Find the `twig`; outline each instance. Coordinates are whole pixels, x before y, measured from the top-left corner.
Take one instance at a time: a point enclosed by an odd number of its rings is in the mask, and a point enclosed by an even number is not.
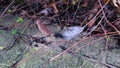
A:
[[[70,50],[82,42],[89,39],[93,37],[100,36],[104,36],[104,34],[98,34],[96,35],[95,35],[91,37],[84,37],[78,41],[78,42],[74,44],[70,47],[68,48],[64,51],[56,55],[49,60],[52,61],[56,59],[57,58]],[[112,34],[116,33],[115,34],[117,33],[115,32],[114,32]],[[111,34],[111,33],[107,33],[107,34]]]
[[[108,39],[107,32],[104,28],[100,22],[100,25],[102,28],[103,29],[106,40],[105,46],[106,45],[105,47],[106,53],[104,60],[104,63],[108,62],[107,61],[108,49]]]
[[[104,17],[102,17],[100,21],[98,23],[95,28],[90,31],[87,35],[87,36],[93,32],[100,24],[102,21]]]
[[[74,53],[78,52],[83,48],[90,45],[91,44],[96,42],[100,40],[105,38],[106,37],[102,37],[98,39],[93,41],[92,42],[87,44],[83,46],[82,46],[76,50],[75,49]]]
[[[105,13],[103,9],[103,7],[100,1],[101,0],[98,0],[99,3],[103,14],[104,18],[109,25],[116,30],[116,31],[119,35],[120,37],[120,31],[113,25],[107,20]],[[106,4],[108,3],[107,1]],[[108,0],[108,1],[109,1],[110,0]]]
[[[13,4],[15,0],[13,0],[6,8],[0,16],[1,19],[3,16],[11,5]]]
[[[93,59],[88,56],[84,55],[81,55],[84,57],[89,61],[96,63],[99,63],[105,66],[112,68],[118,68],[118,66],[110,65],[112,64],[101,62],[103,61],[98,61],[97,59]]]
[[[73,22],[75,19],[75,17],[78,11],[80,3],[81,3],[81,0],[78,2],[78,3],[75,13],[73,17]]]

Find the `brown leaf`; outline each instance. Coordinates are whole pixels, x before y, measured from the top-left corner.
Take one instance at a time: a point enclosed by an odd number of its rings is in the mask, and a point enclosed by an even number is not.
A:
[[[53,3],[51,4],[54,9],[54,13],[57,14],[59,12],[55,3]]]
[[[111,0],[102,0],[104,4],[105,4]]]
[[[112,0],[113,3],[115,7],[119,8],[120,10],[120,0]]]
[[[40,32],[44,35],[51,35],[52,33],[51,32],[45,24],[43,23],[42,22],[39,18],[38,20],[37,18],[36,23]]]

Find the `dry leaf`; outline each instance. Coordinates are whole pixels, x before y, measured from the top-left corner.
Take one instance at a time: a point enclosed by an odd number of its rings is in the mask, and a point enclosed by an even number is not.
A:
[[[105,4],[111,0],[102,0],[104,4]]]
[[[45,24],[43,23],[42,22],[40,19],[37,19],[36,23],[40,32],[44,35],[51,35],[52,33],[51,32]]]
[[[53,3],[51,4],[54,9],[54,13],[57,14],[59,12],[55,3]]]
[[[112,0],[112,1],[115,7],[116,6],[118,8],[120,8],[120,0]]]

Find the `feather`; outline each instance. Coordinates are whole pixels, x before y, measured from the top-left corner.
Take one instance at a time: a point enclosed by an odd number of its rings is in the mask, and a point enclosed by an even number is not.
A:
[[[68,27],[62,30],[60,33],[64,39],[69,40],[73,38],[75,36],[80,33],[84,30],[84,27],[76,26],[71,26],[73,27]]]

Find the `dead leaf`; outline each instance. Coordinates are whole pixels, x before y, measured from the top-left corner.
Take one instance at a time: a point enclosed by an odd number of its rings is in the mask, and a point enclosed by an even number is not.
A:
[[[115,7],[119,8],[120,10],[120,0],[112,0],[113,3]]]
[[[43,23],[42,22],[40,19],[37,19],[36,22],[38,28],[40,32],[44,35],[51,35],[52,33],[51,32],[45,24]]]
[[[59,12],[55,3],[53,3],[51,4],[54,10],[54,13],[57,14]]]
[[[102,0],[104,4],[105,4],[111,0]]]

